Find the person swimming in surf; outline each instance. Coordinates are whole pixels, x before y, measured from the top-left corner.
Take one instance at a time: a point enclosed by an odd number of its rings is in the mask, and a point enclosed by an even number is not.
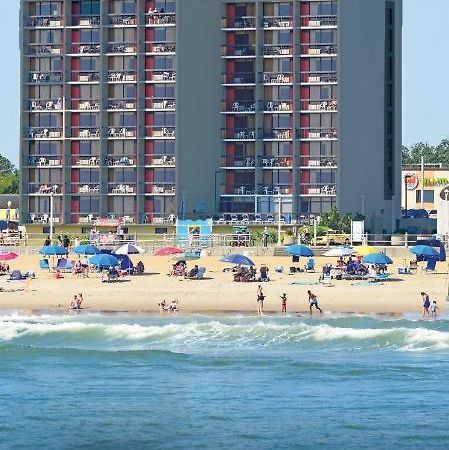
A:
[[[312,315],[312,307],[314,307],[318,310],[319,310],[321,314],[323,313],[322,309],[319,307],[318,303],[318,299],[316,295],[314,294],[309,290],[307,292],[308,296],[309,304],[310,315]]]

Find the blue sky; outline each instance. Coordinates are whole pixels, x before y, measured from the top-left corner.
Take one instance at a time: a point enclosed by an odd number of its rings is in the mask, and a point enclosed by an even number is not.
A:
[[[449,16],[449,0],[404,0],[404,41],[403,64],[403,141],[405,145],[420,141],[426,141],[432,144],[439,142],[443,137],[449,137],[449,90],[447,86],[449,70],[449,58],[447,58],[447,46],[449,42],[449,28],[447,20]],[[2,8],[4,20],[0,29],[0,41],[4,43],[0,74],[0,153],[10,158],[14,163],[18,163],[19,103],[19,45],[18,20],[19,0],[2,0]]]

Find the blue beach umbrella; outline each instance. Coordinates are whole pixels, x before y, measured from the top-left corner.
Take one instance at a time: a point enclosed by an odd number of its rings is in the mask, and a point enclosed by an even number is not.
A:
[[[243,255],[239,254],[230,254],[220,259],[220,261],[234,264],[244,266],[255,266],[254,262],[247,257]]]
[[[420,256],[432,258],[438,258],[440,255],[438,251],[433,247],[426,245],[419,245],[409,248],[410,252],[418,256]]]
[[[364,263],[378,265],[384,265],[393,264],[393,261],[388,256],[383,253],[373,253],[367,255],[363,257],[362,262]]]
[[[286,250],[289,255],[301,257],[310,257],[315,256],[313,252],[308,246],[300,244],[295,244],[287,247]]]
[[[102,253],[92,256],[89,260],[89,262],[94,265],[100,268],[108,268],[112,266],[113,267],[120,265],[120,263],[118,259],[114,256],[110,254],[100,254]]]
[[[101,253],[100,249],[93,245],[86,244],[84,245],[80,245],[76,246],[73,250],[74,253],[85,255],[95,255]]]
[[[46,246],[42,247],[39,251],[39,253],[45,256],[61,256],[65,255],[69,252],[68,251],[65,247],[61,246],[53,245],[49,245],[51,246]]]

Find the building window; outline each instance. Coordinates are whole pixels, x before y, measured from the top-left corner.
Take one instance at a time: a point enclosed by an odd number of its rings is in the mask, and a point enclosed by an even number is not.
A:
[[[433,203],[434,201],[434,191],[432,190],[424,190],[423,193],[423,202],[426,203]],[[416,190],[416,201],[417,203],[421,203],[421,190]]]

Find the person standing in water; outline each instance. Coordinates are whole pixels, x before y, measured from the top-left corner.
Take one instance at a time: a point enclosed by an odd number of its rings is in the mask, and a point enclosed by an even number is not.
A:
[[[319,307],[318,303],[318,299],[316,295],[314,294],[309,290],[307,291],[308,295],[309,305],[310,315],[312,315],[312,307],[314,307],[318,310],[319,310],[321,314],[323,313],[322,309]]]
[[[431,305],[430,307],[430,311],[432,318],[436,318],[437,316],[437,310],[439,309],[437,305],[437,302],[434,300]]]
[[[286,314],[287,312],[287,298],[286,293],[283,293],[281,297],[281,313]]]
[[[429,296],[427,293],[423,292],[421,292],[421,296],[423,301],[423,318],[429,317],[429,313],[430,301]]]
[[[261,285],[259,285],[257,291],[257,299],[258,309],[257,311],[258,315],[262,315],[264,314],[263,305],[265,297]]]

